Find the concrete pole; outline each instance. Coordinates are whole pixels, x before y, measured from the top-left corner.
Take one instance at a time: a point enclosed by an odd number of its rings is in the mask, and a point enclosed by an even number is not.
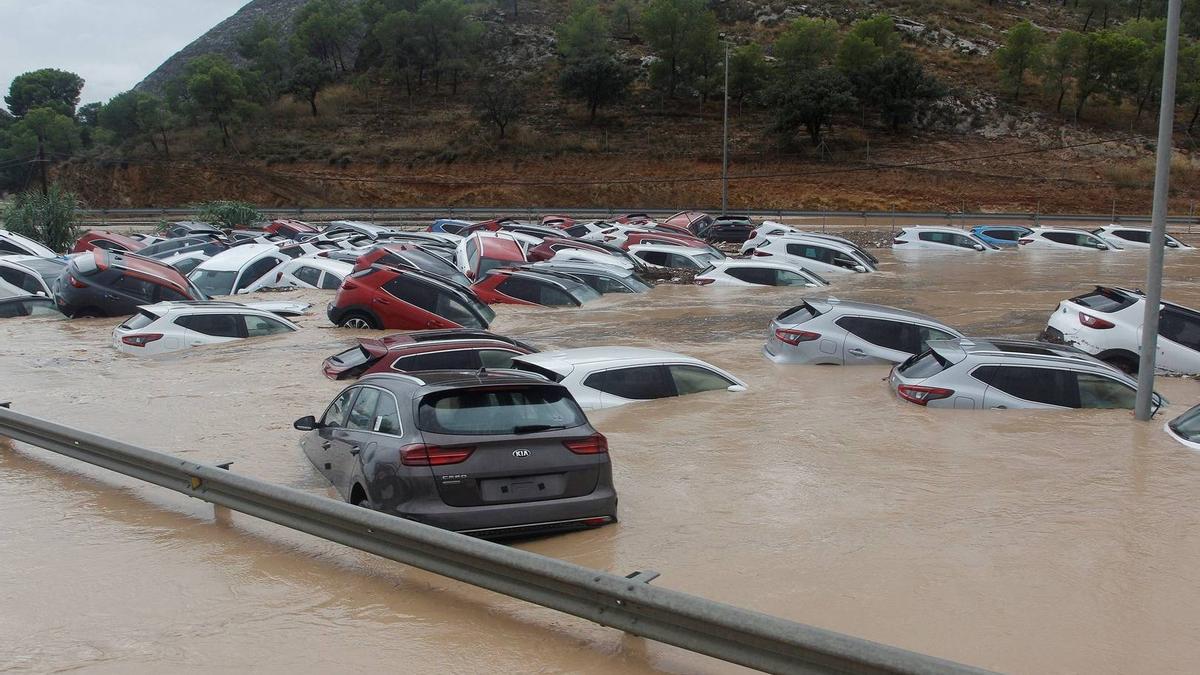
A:
[[[1169,0],[1156,158],[1156,173],[1154,186],[1152,220],[1146,288],[1146,297],[1140,354],[1136,414],[1138,420],[1147,421],[1151,418],[1160,307],[1161,300],[1170,163],[1173,146],[1173,131],[1181,5],[1181,0]]]
[[[728,193],[729,189],[728,176],[729,148],[729,43],[726,38],[725,43],[724,72],[724,103],[723,126],[723,148],[722,171],[722,198],[721,211],[722,215],[726,215],[728,210]]]

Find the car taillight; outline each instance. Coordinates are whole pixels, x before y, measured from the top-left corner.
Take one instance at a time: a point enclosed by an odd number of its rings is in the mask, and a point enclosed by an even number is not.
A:
[[[893,244],[895,245],[899,245],[907,243],[905,240],[896,238],[898,239],[894,239]]]
[[[926,405],[931,401],[943,399],[947,398],[953,395],[954,391],[950,389],[912,385],[900,385],[897,390],[898,395],[904,399],[922,406]]]
[[[703,286],[711,284],[715,282],[715,279],[701,278],[695,278],[693,282],[697,285]]]
[[[163,334],[138,334],[134,335],[124,336],[121,338],[123,343],[132,346],[139,347],[143,347],[150,343],[158,340],[162,338]]]
[[[354,290],[358,288],[358,284],[354,283],[348,276],[343,282],[342,289],[347,290]]]
[[[71,286],[79,289],[88,288],[87,284],[80,281],[73,275],[68,275],[68,281]]]
[[[475,447],[445,447],[422,444],[413,444],[402,447],[399,452],[402,464],[408,466],[435,466],[456,464],[465,461],[475,451]]]
[[[1106,320],[1081,312],[1079,314],[1079,321],[1085,326],[1094,329],[1108,329],[1113,328],[1115,324]]]
[[[822,336],[818,333],[807,331],[791,329],[776,329],[774,334],[777,339],[788,344],[797,345],[802,342],[814,341]]]
[[[1018,244],[1021,245],[1025,245],[1030,243],[1034,240],[1030,238],[1022,238],[1018,240]]]
[[[607,438],[602,434],[598,433],[587,438],[563,441],[563,445],[575,454],[585,455],[596,454],[603,454],[608,452]]]

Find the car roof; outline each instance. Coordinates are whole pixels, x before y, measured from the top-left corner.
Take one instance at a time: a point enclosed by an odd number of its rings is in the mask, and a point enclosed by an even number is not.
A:
[[[205,314],[222,313],[247,313],[268,316],[275,318],[283,318],[278,315],[266,310],[245,305],[241,303],[226,301],[166,301],[148,305],[139,305],[138,310],[143,309],[160,316],[170,313]]]
[[[782,269],[792,271],[797,271],[804,268],[798,263],[793,263],[766,261],[755,260],[746,258],[725,258],[712,262],[713,266],[718,269],[722,269],[730,267],[746,267],[776,269]]]
[[[836,239],[832,239],[817,235],[811,235],[807,233],[793,232],[786,232],[779,235],[773,235],[758,246],[768,245],[773,242],[794,243],[806,243],[812,245],[822,246],[843,252],[857,252],[858,247],[854,245],[845,243]]]
[[[968,231],[949,226],[925,225],[909,225],[901,228],[902,231],[932,231],[963,234],[970,234],[970,231]]]
[[[708,255],[709,251],[697,247],[673,245],[647,244],[640,244],[629,247],[630,253],[642,251],[673,253],[687,255]]]
[[[960,362],[968,356],[985,356],[990,358],[1034,361],[1047,365],[1067,365],[1084,366],[1106,370],[1118,375],[1130,382],[1134,381],[1117,369],[1071,346],[1035,341],[1004,338],[961,338],[953,340],[933,340],[928,342],[929,348],[956,363]]]
[[[306,256],[293,259],[283,264],[290,269],[304,265],[315,267],[324,271],[328,271],[345,274],[349,273],[353,269],[354,265],[348,262],[333,259],[326,257]]]
[[[213,256],[201,264],[198,269],[221,271],[238,271],[251,262],[270,253],[280,251],[279,247],[274,244],[262,243],[251,243],[232,247]]]
[[[825,297],[823,298],[807,298],[806,302],[822,313],[833,311],[842,314],[871,314],[882,317],[907,319],[949,328],[956,333],[960,332],[931,316],[895,307],[877,304],[853,301],[844,301],[834,297]]]
[[[710,365],[696,358],[663,350],[635,347],[613,346],[598,346],[536,353],[519,357],[521,361],[556,371],[568,372],[577,366],[647,364],[668,362],[679,363],[692,363],[706,366]]]
[[[372,373],[361,377],[357,384],[372,384],[383,387],[396,393],[418,398],[430,393],[461,388],[469,388],[492,385],[542,385],[559,386],[536,374],[505,369],[481,369],[477,371],[471,370],[454,370],[416,371],[408,373]]]
[[[527,264],[524,268],[533,271],[560,271],[569,274],[582,274],[601,275],[615,277],[628,277],[634,275],[634,270],[614,265],[565,260],[561,261],[550,260]]]
[[[481,256],[496,259],[519,261],[524,261],[525,257],[520,246],[514,238],[490,236],[492,233],[475,232],[470,236],[478,241]]]
[[[1092,232],[1082,228],[1060,227],[1036,227],[1031,229],[1031,233],[1045,233],[1058,232],[1080,234],[1085,234],[1095,236]]]

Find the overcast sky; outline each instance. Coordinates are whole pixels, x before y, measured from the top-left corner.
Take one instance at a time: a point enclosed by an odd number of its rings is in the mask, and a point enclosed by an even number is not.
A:
[[[13,77],[27,71],[50,67],[76,72],[87,81],[80,102],[106,101],[114,95],[131,88],[165,60],[245,4],[249,0],[0,0],[0,26],[4,35],[0,40],[0,90],[6,95]]]

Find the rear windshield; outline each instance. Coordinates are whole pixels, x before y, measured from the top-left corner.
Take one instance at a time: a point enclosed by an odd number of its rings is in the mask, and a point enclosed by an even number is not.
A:
[[[586,417],[564,388],[553,386],[543,385],[448,391],[433,394],[423,398],[419,406],[417,426],[424,431],[441,434],[487,435],[533,433],[546,430],[574,428],[587,423]]]
[[[352,367],[364,364],[373,357],[361,345],[338,354],[328,359],[334,364],[344,367]]]
[[[139,313],[131,317],[121,325],[121,328],[129,330],[139,330],[151,324],[160,317],[146,310],[141,310]]]
[[[925,352],[915,355],[899,366],[898,372],[906,378],[919,379],[924,379],[940,373],[952,364],[933,350],[926,350]]]
[[[784,311],[775,318],[779,321],[796,324],[805,322],[819,315],[819,314],[812,306],[807,303],[802,304]]]
[[[1075,303],[1103,313],[1110,313],[1122,310],[1135,304],[1137,299],[1123,293],[1109,289],[1098,289],[1091,293],[1074,298],[1070,301]]]

